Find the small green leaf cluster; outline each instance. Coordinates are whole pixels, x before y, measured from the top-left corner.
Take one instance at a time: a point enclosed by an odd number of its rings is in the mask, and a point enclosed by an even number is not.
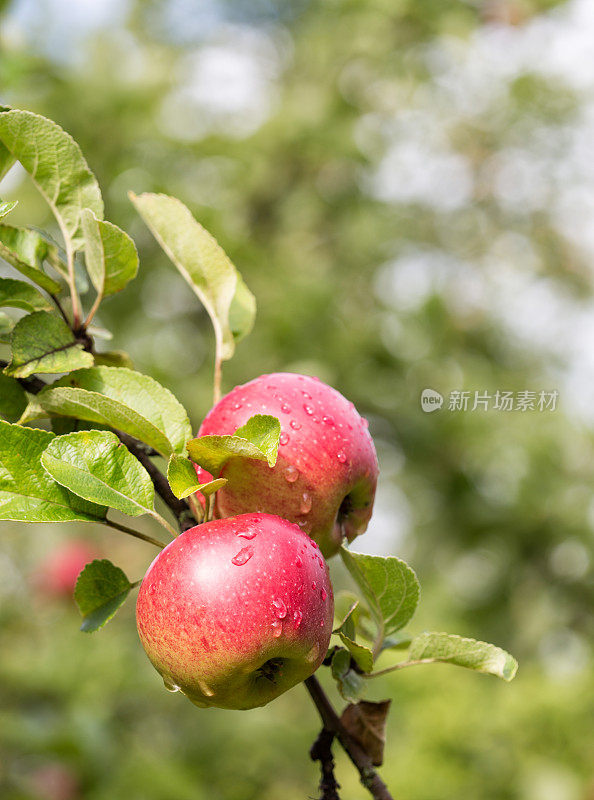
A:
[[[494,645],[446,633],[424,632],[414,637],[403,631],[414,616],[420,597],[420,587],[417,577],[409,565],[395,557],[371,556],[352,552],[343,547],[341,551],[342,560],[363,595],[365,602],[363,608],[358,598],[346,593],[338,599],[336,611],[343,614],[333,632],[339,639],[342,645],[331,648],[328,659],[340,693],[348,702],[355,703],[364,695],[370,679],[407,667],[431,663],[448,663],[499,677],[507,681],[513,680],[517,669],[517,661],[508,653]],[[374,672],[376,661],[385,651],[408,651],[406,659]]]

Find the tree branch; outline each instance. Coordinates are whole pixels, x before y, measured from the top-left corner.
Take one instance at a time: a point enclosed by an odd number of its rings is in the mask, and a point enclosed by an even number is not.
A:
[[[131,436],[115,429],[116,434],[120,440],[137,459],[148,472],[156,491],[175,516],[182,532],[197,524],[188,503],[175,497],[164,474],[154,465],[147,454],[144,446]]]
[[[305,685],[318,711],[324,727],[336,737],[360,774],[361,783],[365,786],[375,800],[394,800],[387,787],[373,766],[371,759],[361,746],[344,727],[315,675],[305,680]]]
[[[337,790],[341,787],[336,780],[334,773],[334,761],[332,753],[332,746],[335,736],[333,732],[323,727],[318,737],[310,750],[310,758],[314,761],[319,761],[321,769],[321,777],[319,786],[321,794],[320,800],[341,800]]]

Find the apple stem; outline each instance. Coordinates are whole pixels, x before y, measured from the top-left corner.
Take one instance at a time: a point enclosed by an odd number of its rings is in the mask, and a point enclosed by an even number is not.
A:
[[[375,800],[394,800],[387,787],[373,766],[371,758],[357,740],[346,730],[321,685],[314,675],[305,680],[305,685],[317,709],[325,729],[331,732],[338,740],[359,773],[361,782]]]

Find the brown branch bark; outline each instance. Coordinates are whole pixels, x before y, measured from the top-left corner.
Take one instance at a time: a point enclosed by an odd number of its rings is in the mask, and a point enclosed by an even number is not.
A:
[[[316,677],[312,676],[305,681],[305,685],[317,709],[325,729],[333,733],[340,743],[359,773],[361,782],[375,800],[394,800],[387,787],[373,766],[371,759],[358,742],[353,739],[349,732],[345,729],[322,687]]]
[[[148,472],[156,491],[175,516],[182,532],[197,524],[188,503],[175,497],[164,474],[153,464],[146,452],[145,446],[140,443],[133,437],[115,429],[116,434],[120,440],[137,459]]]
[[[341,800],[338,791],[340,786],[336,780],[334,773],[334,761],[332,753],[332,746],[335,736],[333,732],[324,727],[310,750],[310,756],[313,761],[320,761],[321,777],[319,787],[321,794],[320,800]]]

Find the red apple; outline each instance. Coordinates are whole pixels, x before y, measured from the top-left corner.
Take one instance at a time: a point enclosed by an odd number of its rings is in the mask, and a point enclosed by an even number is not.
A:
[[[81,540],[66,541],[60,545],[44,559],[33,576],[33,582],[36,588],[41,594],[52,597],[67,597],[71,600],[79,574],[86,564],[100,556],[96,548]]]
[[[270,414],[279,418],[281,425],[280,442],[277,465],[271,470],[265,462],[254,460],[242,463],[230,461],[221,474],[230,482],[216,494],[215,517],[222,518],[255,511],[277,514],[296,523],[318,543],[326,558],[336,553],[343,539],[350,541],[366,530],[372,511],[378,473],[377,455],[366,422],[340,393],[317,379],[291,373],[278,373],[262,376],[235,388],[215,405],[202,423],[198,435],[233,433],[254,414]],[[199,479],[203,483],[209,479],[208,473],[199,469]]]
[[[183,692],[195,705],[239,709],[248,709],[264,705],[315,672],[326,655],[333,622],[333,595],[327,567],[316,544],[295,525],[278,517],[266,514],[248,514],[201,524],[181,534],[160,553],[150,566],[142,582],[137,602],[137,625],[140,638],[148,657],[170,690]]]

